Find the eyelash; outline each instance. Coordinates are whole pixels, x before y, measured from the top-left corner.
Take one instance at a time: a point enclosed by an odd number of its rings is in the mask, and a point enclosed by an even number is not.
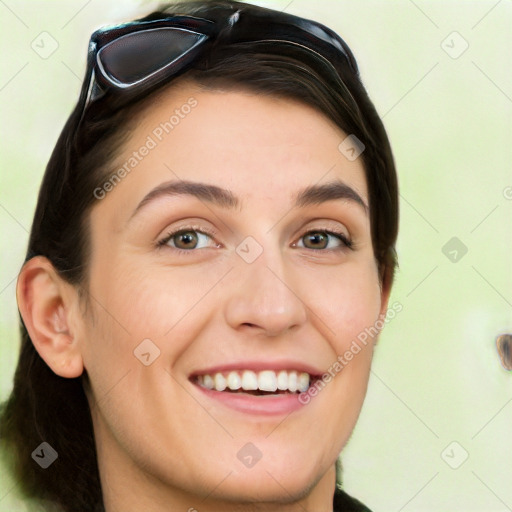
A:
[[[199,249],[181,249],[176,247],[168,246],[168,242],[176,235],[183,232],[188,232],[192,231],[206,235],[214,238],[214,233],[208,230],[194,226],[187,227],[181,227],[178,229],[168,233],[165,237],[157,242],[157,248],[162,249],[166,247],[180,254],[185,254],[189,256],[191,252],[195,252]],[[326,229],[314,229],[305,232],[299,239],[300,240],[305,236],[312,233],[321,233],[335,237],[341,241],[342,245],[333,249],[318,249],[303,247],[308,250],[318,252],[335,252],[347,250],[347,249],[354,250],[354,245],[353,241],[349,240],[344,233]]]

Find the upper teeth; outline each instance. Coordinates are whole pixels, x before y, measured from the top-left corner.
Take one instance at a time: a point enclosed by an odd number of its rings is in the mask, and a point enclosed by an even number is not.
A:
[[[294,392],[305,392],[309,388],[310,378],[310,374],[303,372],[281,370],[277,372],[268,369],[257,373],[250,370],[243,371],[231,371],[227,373],[223,373],[219,372],[211,375],[207,374],[201,375],[197,377],[199,385],[208,389],[213,389],[217,391],[224,391],[227,387],[231,390],[257,390],[274,392],[278,390]]]

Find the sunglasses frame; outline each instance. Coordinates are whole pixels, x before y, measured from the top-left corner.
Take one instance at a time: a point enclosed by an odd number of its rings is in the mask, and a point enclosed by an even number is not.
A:
[[[357,65],[350,49],[340,36],[321,23],[282,12],[241,4],[226,6],[212,3],[207,12],[200,14],[208,17],[178,14],[162,15],[166,13],[156,13],[132,22],[101,28],[93,33],[89,42],[87,70],[79,101],[81,108],[80,123],[93,103],[100,103],[102,108],[118,109],[163,84],[190,68],[193,63],[207,56],[212,45],[254,43],[262,47],[272,47],[272,53],[286,54],[285,47],[304,50],[322,68],[321,73],[342,84],[336,67],[348,67],[352,74],[359,76]],[[111,48],[112,43],[124,37],[134,37],[138,33],[163,29],[186,31],[199,37],[197,41],[186,51],[165,65],[133,83],[123,83],[113,79],[106,68],[103,56]]]

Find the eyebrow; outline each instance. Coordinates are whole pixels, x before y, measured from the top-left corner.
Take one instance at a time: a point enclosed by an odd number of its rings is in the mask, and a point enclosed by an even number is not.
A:
[[[229,190],[210,184],[184,180],[163,183],[151,190],[140,202],[135,209],[130,218],[131,219],[145,206],[160,197],[189,195],[222,208],[233,210],[240,207],[241,201]],[[321,185],[311,185],[299,191],[292,199],[294,208],[304,208],[310,205],[315,205],[334,200],[341,200],[356,203],[368,214],[368,207],[359,194],[352,188],[340,180],[335,180]]]

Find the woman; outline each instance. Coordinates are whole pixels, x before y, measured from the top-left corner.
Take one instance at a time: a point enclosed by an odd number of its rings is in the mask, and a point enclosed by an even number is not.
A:
[[[396,263],[394,248],[398,229],[397,179],[390,146],[381,122],[360,81],[356,61],[344,41],[323,25],[283,13],[235,1],[175,3],[132,23],[100,30],[91,37],[88,66],[80,97],[57,142],[42,183],[25,262],[18,279],[17,296],[22,322],[22,346],[13,391],[2,413],[2,438],[14,457],[16,473],[26,493],[64,511],[196,510],[201,511],[284,510],[369,510],[340,489],[341,475],[337,460],[354,427],[365,396],[373,350],[385,316]]]

